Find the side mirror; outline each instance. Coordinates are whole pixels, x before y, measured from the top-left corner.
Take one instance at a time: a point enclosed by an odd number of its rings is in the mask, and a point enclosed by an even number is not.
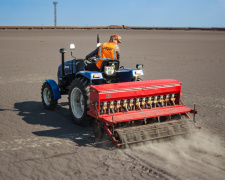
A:
[[[138,69],[143,69],[143,64],[137,64],[136,67]]]
[[[70,44],[70,51],[73,52],[75,51],[75,44]]]

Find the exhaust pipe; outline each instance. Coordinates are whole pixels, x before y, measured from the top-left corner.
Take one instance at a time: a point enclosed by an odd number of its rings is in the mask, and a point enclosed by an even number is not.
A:
[[[66,53],[66,49],[64,48],[62,48],[59,50],[62,55],[62,76],[65,76],[64,67],[64,53]]]
[[[97,45],[100,41],[100,38],[98,33],[97,36]]]

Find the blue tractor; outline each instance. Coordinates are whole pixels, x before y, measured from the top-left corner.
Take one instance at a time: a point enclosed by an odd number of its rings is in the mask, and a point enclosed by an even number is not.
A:
[[[141,77],[143,74],[143,64],[137,64],[135,69],[127,69],[122,66],[120,68],[120,62],[115,59],[110,59],[104,60],[99,71],[88,71],[84,68],[90,63],[96,63],[98,57],[94,57],[88,60],[84,59],[78,59],[73,56],[73,53],[75,49],[75,45],[71,43],[70,48],[71,52],[72,60],[64,61],[64,55],[66,52],[65,48],[59,49],[62,57],[62,64],[58,67],[58,71],[57,75],[58,79],[58,85],[54,80],[50,79],[46,79],[42,86],[41,95],[43,104],[46,109],[54,110],[58,102],[62,95],[68,95],[69,103],[69,109],[73,119],[76,124],[85,126],[91,122],[92,117],[87,114],[88,109],[89,111],[90,95],[90,85],[96,85],[116,83],[135,81],[141,81],[140,75]],[[99,36],[97,39],[98,47],[99,43]]]

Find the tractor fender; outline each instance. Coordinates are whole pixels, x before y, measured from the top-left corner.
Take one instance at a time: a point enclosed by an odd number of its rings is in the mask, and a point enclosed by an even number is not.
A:
[[[133,77],[134,76],[143,76],[144,74],[142,69],[124,69],[124,71],[130,71]]]
[[[46,83],[47,81],[51,87],[52,91],[53,91],[54,99],[55,100],[61,99],[61,94],[59,90],[59,88],[57,84],[54,80],[50,79],[46,79]]]
[[[135,69],[121,69],[116,72],[120,74],[120,81],[123,82],[128,82],[132,81],[133,77],[143,76],[144,75],[143,70]]]
[[[91,84],[92,82],[92,80],[95,79],[95,80],[99,79],[103,79],[102,73],[97,71],[79,71],[76,75],[76,77],[82,76],[90,80]],[[99,75],[95,77],[93,75],[95,74],[95,75]]]

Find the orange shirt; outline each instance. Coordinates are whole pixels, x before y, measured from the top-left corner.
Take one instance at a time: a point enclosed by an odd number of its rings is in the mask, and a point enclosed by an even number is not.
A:
[[[105,43],[100,46],[98,52],[99,59],[96,64],[96,65],[100,70],[102,62],[107,59],[117,59],[117,54],[119,50],[119,47],[112,42],[107,42],[109,43]]]

